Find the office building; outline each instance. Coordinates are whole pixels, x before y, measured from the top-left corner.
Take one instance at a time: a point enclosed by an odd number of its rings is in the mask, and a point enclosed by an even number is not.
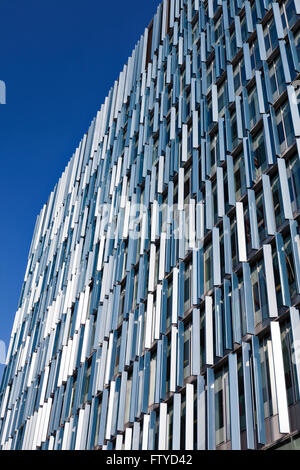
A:
[[[300,44],[300,0],[164,0],[147,28],[37,218],[24,281],[13,328],[1,390],[0,415],[0,445],[2,449],[147,449],[172,450],[300,448],[300,237],[300,120],[299,116]]]

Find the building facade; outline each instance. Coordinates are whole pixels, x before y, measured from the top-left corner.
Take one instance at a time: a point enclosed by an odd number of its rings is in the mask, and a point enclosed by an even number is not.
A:
[[[298,83],[300,76],[300,0],[164,0],[150,23],[37,218],[24,281],[12,333],[0,395],[0,444],[2,449],[160,449],[232,449],[299,448],[300,418],[300,234],[300,129]]]

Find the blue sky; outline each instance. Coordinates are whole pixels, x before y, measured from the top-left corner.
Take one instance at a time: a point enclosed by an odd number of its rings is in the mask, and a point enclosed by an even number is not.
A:
[[[1,258],[0,269],[0,339],[8,345],[12,326],[26,267],[28,254],[36,217],[71,156],[114,82],[135,45],[153,16],[160,1],[152,0],[1,0],[0,7],[0,80],[5,81],[7,89],[7,105],[0,105],[0,157],[1,161],[0,186],[1,219],[0,242]]]

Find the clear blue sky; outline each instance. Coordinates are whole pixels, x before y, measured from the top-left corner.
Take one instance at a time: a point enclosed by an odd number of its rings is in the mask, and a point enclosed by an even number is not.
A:
[[[0,242],[1,257],[0,270],[0,339],[8,343],[26,267],[28,254],[36,217],[71,156],[114,82],[135,45],[156,11],[160,0],[0,0],[0,79],[7,83],[7,105],[0,105],[0,157],[1,161],[0,186],[1,219]]]

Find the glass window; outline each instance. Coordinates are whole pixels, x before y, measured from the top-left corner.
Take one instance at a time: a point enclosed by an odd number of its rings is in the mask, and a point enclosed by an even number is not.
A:
[[[154,284],[155,289],[158,281],[159,271],[159,258],[160,248],[159,246],[156,250],[155,259],[155,267]],[[136,278],[138,278],[138,274],[136,272]]]
[[[257,19],[258,21],[257,10],[256,12],[257,7],[257,3],[255,2],[254,2],[251,7],[251,13],[253,25],[254,25],[258,22]]]
[[[153,145],[152,161],[153,163],[156,162],[156,161],[158,157],[158,151],[159,141],[158,137],[156,137],[154,142]]]
[[[171,364],[170,360],[171,356],[171,342],[168,338],[167,345],[167,356],[166,365],[167,363],[166,369],[167,373],[166,374],[166,388],[165,390],[167,394],[169,393],[170,389],[170,378]]]
[[[186,397],[185,393],[186,392],[182,393],[181,406],[181,424],[180,443],[180,447],[181,449],[185,449],[185,426],[186,408]]]
[[[212,247],[211,243],[205,248],[204,255],[204,269],[205,289],[205,293],[207,293],[213,287],[212,276],[213,273],[212,268]]]
[[[225,275],[225,264],[224,247],[224,235],[223,230],[220,234],[220,256],[221,278],[224,279]]]
[[[204,365],[206,355],[205,340],[205,311],[200,312],[200,367],[201,369]]]
[[[186,312],[190,309],[191,305],[191,301],[192,295],[191,296],[192,282],[191,283],[192,275],[192,266],[190,262],[189,264],[185,264],[184,279],[184,312]]]
[[[240,153],[234,160],[234,175],[236,194],[236,200],[239,201],[243,196],[246,192],[246,177],[245,168],[244,157],[243,153]]]
[[[245,15],[241,21],[241,29],[242,41],[245,42],[247,41],[248,36],[248,32],[246,20],[246,19]]]
[[[254,161],[256,180],[260,177],[262,173],[264,173],[267,168],[267,162],[264,138],[263,130],[261,130],[253,137],[252,144],[254,156]]]
[[[193,27],[192,32],[192,40],[193,44],[197,42],[199,38],[199,24],[197,19]]]
[[[184,327],[184,378],[190,377],[191,373],[191,330],[192,326],[191,322],[188,322]]]
[[[239,400],[239,407],[240,421],[241,431],[245,431],[246,429],[246,425],[245,404],[244,385],[243,370],[242,361],[242,357],[239,353],[237,361],[238,371],[238,378]]]
[[[125,287],[124,287],[121,292],[120,297],[119,307],[118,322],[118,326],[123,320],[123,316],[125,300]]]
[[[172,281],[168,281],[167,301],[167,318],[166,325],[167,329],[171,326],[172,312]]]
[[[289,186],[293,211],[295,211],[300,208],[300,161],[297,153],[287,162],[287,170]]]
[[[289,406],[299,400],[299,396],[297,378],[295,363],[293,359],[294,350],[293,345],[293,340],[291,330],[290,320],[286,320],[281,326],[281,333],[282,347],[284,366],[286,387],[287,391],[288,402]]]
[[[215,35],[215,41],[216,45],[218,43],[220,38],[222,37],[223,33],[223,21],[222,17],[219,17],[219,18],[216,22],[214,29]]]
[[[284,250],[286,264],[287,270],[288,281],[290,292],[290,294],[291,298],[292,298],[297,295],[296,276],[295,271],[294,260],[292,250],[292,244],[291,240],[290,233],[288,233],[283,236]]]
[[[155,393],[155,387],[156,369],[157,355],[156,350],[155,352],[151,354],[150,367],[150,373],[149,392],[149,400],[148,404],[150,408],[154,403]]]
[[[274,209],[276,222],[276,225],[278,229],[285,221],[283,209],[283,204],[280,186],[279,177],[277,174],[276,176],[272,178],[271,183],[272,192],[273,198]]]
[[[212,99],[208,100],[207,105],[207,124],[209,131],[211,128],[213,123],[212,122],[212,104],[211,100]]]
[[[294,1],[292,0],[287,0],[282,3],[280,10],[284,29],[288,28],[289,30],[296,23],[297,19],[297,18]]]
[[[251,128],[253,128],[258,121],[260,117],[258,103],[257,92],[256,87],[252,88],[248,95],[249,106],[250,124]]]
[[[273,410],[272,397],[271,388],[270,373],[268,353],[268,341],[270,341],[270,336],[263,338],[260,344],[260,357],[262,376],[263,399],[264,403],[264,414],[266,418],[273,415]]]
[[[248,205],[245,201],[244,203],[244,217],[245,229],[245,233],[247,248],[247,252],[250,253],[251,249],[251,230],[249,212]]]
[[[222,117],[225,111],[225,107],[227,100],[226,92],[226,88],[225,83],[223,83],[218,90],[218,107],[219,117]]]
[[[257,262],[251,266],[251,280],[253,292],[253,296],[255,319],[255,324],[256,326],[261,323],[268,318],[268,311],[267,296],[265,275],[263,263],[262,259]]]
[[[278,40],[274,19],[272,18],[267,24],[264,28],[264,36],[267,55],[268,56],[278,45]]]
[[[287,102],[279,108],[276,113],[276,120],[280,147],[280,151],[283,152],[293,144],[295,137],[294,138],[293,125],[290,110],[288,102]]]
[[[280,444],[276,447],[275,446],[274,450],[300,450],[300,438],[299,436],[295,438],[291,437],[291,439],[287,442],[288,441],[284,441],[284,443]]]
[[[215,414],[216,436],[216,444],[217,446],[229,439],[229,435],[228,435],[230,423],[229,406],[229,396],[228,373],[228,368],[224,367],[216,373],[215,378]]]
[[[260,190],[256,198],[257,204],[257,212],[258,230],[261,243],[266,237],[267,236],[265,219],[264,215],[264,211],[263,194]]]
[[[136,306],[137,297],[138,289],[138,271],[135,271],[134,278],[134,286],[133,297],[133,301],[131,309],[133,311]],[[156,275],[155,279],[157,279],[157,272]],[[157,268],[157,262],[156,264],[156,270]]]
[[[279,269],[279,264],[277,254],[275,249],[273,249],[273,263],[274,273],[275,287],[277,303],[278,307],[282,306],[283,304],[282,292],[281,285]]]
[[[276,100],[281,94],[285,89],[285,81],[281,58],[279,55],[269,67],[270,76],[271,88],[273,96],[273,99]]]
[[[296,48],[298,59],[299,63],[300,61],[300,29],[297,29],[299,30],[294,33],[294,41]]]
[[[131,397],[132,385],[132,372],[128,377],[127,381],[126,390],[126,400],[125,407],[124,424],[128,423],[129,422],[130,406]]]

